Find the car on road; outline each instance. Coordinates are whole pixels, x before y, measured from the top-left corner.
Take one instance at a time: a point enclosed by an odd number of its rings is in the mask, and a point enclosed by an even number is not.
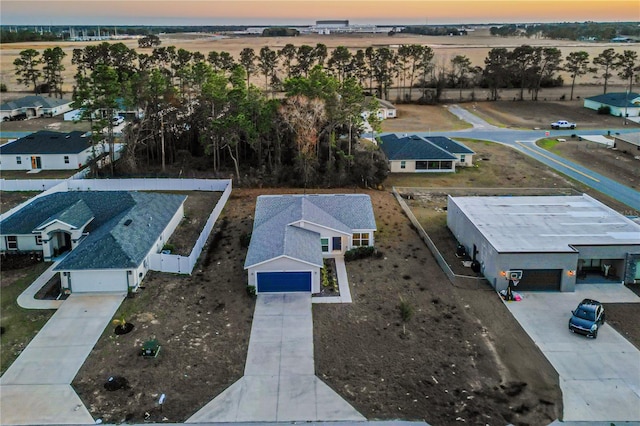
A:
[[[575,129],[576,127],[576,123],[569,122],[565,120],[558,120],[558,121],[551,123],[551,128],[554,129]]]
[[[120,116],[115,116],[112,118],[112,122],[114,126],[117,126],[123,123],[125,119],[124,117]]]
[[[572,311],[572,316],[569,321],[568,325],[570,332],[582,334],[588,337],[597,338],[599,329],[605,322],[605,315],[604,306],[598,301],[590,299],[583,299],[579,304],[576,309]]]

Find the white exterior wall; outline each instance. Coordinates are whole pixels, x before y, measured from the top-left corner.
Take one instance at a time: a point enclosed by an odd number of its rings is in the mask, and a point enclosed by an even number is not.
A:
[[[0,157],[0,170],[31,170],[31,156],[24,154],[2,154]],[[18,156],[21,160],[21,164],[18,164],[17,160]]]
[[[623,107],[612,106],[591,100],[584,100],[584,107],[590,109],[597,111],[601,106],[610,106],[610,114],[613,116],[624,117],[625,113],[628,114],[629,117],[640,116],[640,107],[627,107],[626,109]]]
[[[455,172],[455,167],[456,163],[454,160],[452,163],[452,168],[450,169],[419,170],[416,170],[416,160],[405,160],[405,167],[403,170],[401,167],[401,160],[390,160],[389,163],[390,172],[393,173],[446,173]]]
[[[396,109],[388,108],[389,109],[385,109],[385,112],[386,118],[396,118],[397,114],[397,110]]]
[[[62,114],[66,112],[71,111],[71,106],[72,102],[70,102],[70,103],[57,106],[58,107],[50,108],[43,108],[43,114],[46,116],[56,116]]]
[[[317,225],[309,222],[300,221],[293,225],[304,229],[312,231],[320,234],[318,238],[319,245],[322,238],[329,238],[329,252],[324,252],[323,256],[327,257],[331,255],[335,255],[337,253],[344,253],[348,248],[350,241],[350,235],[342,232],[329,229]],[[339,237],[342,239],[341,250],[337,251],[334,251],[332,237]]]
[[[320,293],[320,267],[315,266],[292,259],[283,257],[252,267],[248,268],[248,285],[253,286],[257,288],[257,272],[305,272],[310,271],[312,278],[312,293]]]
[[[70,288],[72,293],[79,292],[79,293],[92,292],[120,292],[125,293],[128,291],[127,284],[127,270],[117,269],[119,270],[95,270],[73,271],[60,271],[61,275],[61,284],[63,289]]]
[[[4,117],[10,118],[15,115],[16,115],[21,111],[17,110],[3,110],[1,111],[0,112],[0,120],[4,120],[6,118]]]
[[[17,249],[7,250],[6,241],[6,235],[3,235],[0,239],[0,251],[14,252],[27,251],[42,251],[43,247],[42,245],[37,245],[36,242],[35,234],[17,235],[9,235],[17,237]]]
[[[473,154],[454,154],[458,159],[457,161],[457,165],[468,167],[472,166],[473,164]],[[461,156],[464,155],[465,157],[464,161],[461,161]]]

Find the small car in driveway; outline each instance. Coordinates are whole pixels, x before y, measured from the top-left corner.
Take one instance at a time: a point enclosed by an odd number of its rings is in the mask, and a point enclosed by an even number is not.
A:
[[[117,126],[123,123],[125,119],[124,117],[120,116],[114,116],[112,119],[113,125],[116,126]]]
[[[584,299],[572,313],[572,316],[569,321],[568,326],[571,332],[582,334],[588,337],[597,338],[598,330],[605,322],[605,313],[603,305],[598,301],[590,299]]]

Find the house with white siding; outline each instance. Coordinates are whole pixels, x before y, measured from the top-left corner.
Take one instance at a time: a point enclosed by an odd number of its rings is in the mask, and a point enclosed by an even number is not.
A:
[[[35,170],[74,170],[82,168],[93,159],[98,157],[104,152],[103,144],[93,144],[90,137],[85,137],[84,132],[76,131],[65,133],[42,130],[11,142],[0,146],[0,170]]]
[[[149,270],[149,261],[152,254],[159,253],[184,216],[184,202],[187,196],[181,195],[128,191],[73,191],[55,193],[37,198],[0,222],[0,253],[7,255],[26,253],[35,253],[43,257],[45,261],[60,261],[54,270],[60,273],[61,285],[64,292],[127,292],[136,290]]]
[[[253,229],[244,267],[248,274],[248,284],[255,287],[258,293],[275,292],[299,292],[320,293],[320,271],[323,267],[323,259],[343,255],[347,250],[358,247],[374,246],[374,233],[376,226],[370,196],[361,194],[315,194],[313,195],[283,195],[259,196],[257,199]]]
[[[393,173],[430,173],[455,172],[456,166],[467,167],[473,165],[473,151],[461,143],[445,137],[434,136],[422,137],[415,135],[399,137],[395,134],[388,134],[381,137],[379,146],[387,158],[389,166],[389,170]]]
[[[20,115],[27,119],[42,117],[51,117],[63,114],[68,111],[72,110],[73,100],[63,99],[33,95],[0,104],[0,119],[4,121],[8,121]]]
[[[610,107],[610,115],[621,117],[636,117],[640,116],[640,94],[632,92],[614,92],[585,98],[584,103],[584,107],[590,109],[598,111],[601,107]]]

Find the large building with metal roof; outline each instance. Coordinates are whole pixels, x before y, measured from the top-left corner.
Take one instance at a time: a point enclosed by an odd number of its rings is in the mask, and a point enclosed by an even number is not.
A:
[[[589,196],[575,196],[448,197],[447,225],[474,265],[497,290],[506,289],[512,272],[517,271],[520,276],[518,286],[519,290],[574,291],[577,283],[627,283],[640,282],[640,225]]]

